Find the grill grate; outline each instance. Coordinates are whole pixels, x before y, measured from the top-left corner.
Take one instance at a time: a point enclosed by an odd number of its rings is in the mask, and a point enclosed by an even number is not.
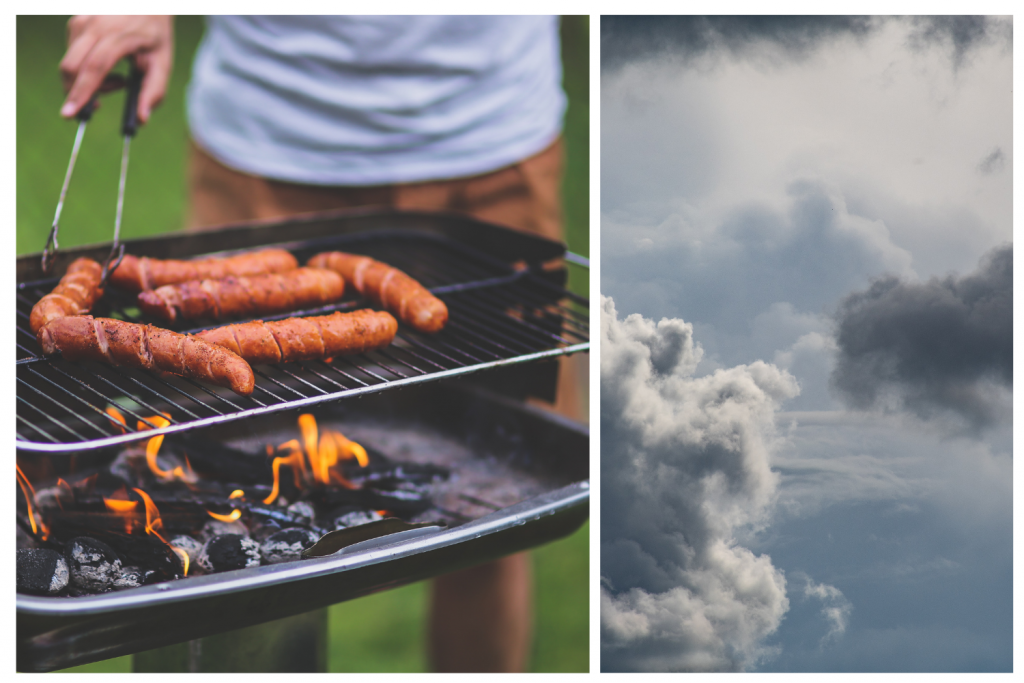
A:
[[[587,301],[562,289],[533,268],[516,269],[445,236],[396,230],[337,236],[280,245],[291,250],[302,263],[319,251],[335,249],[368,255],[402,269],[425,285],[449,307],[449,322],[440,333],[425,336],[402,325],[392,345],[379,351],[319,361],[253,367],[257,384],[250,398],[192,380],[96,363],[71,363],[59,358],[43,358],[27,323],[32,306],[55,286],[58,278],[22,283],[17,290],[16,432],[18,448],[26,451],[68,452],[105,447],[283,410],[307,407],[324,402],[506,365],[589,350]],[[109,288],[92,314],[145,323],[132,295]],[[358,309],[367,306],[353,290],[338,304],[263,318],[269,320]],[[157,429],[146,417],[168,412],[171,425]],[[104,412],[113,405],[127,418],[127,428]],[[187,327],[188,323],[169,327],[181,332],[196,332],[207,327]],[[135,428],[141,421],[148,429]]]

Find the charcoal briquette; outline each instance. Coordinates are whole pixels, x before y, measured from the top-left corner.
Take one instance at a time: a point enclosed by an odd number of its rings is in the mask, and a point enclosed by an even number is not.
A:
[[[260,545],[248,537],[237,534],[224,534],[212,538],[205,543],[197,559],[198,563],[202,568],[211,573],[258,566],[260,565]]]
[[[355,508],[343,508],[334,512],[333,526],[334,530],[362,525],[383,519],[383,517],[374,510],[366,510]]]
[[[311,524],[315,516],[315,511],[312,505],[306,501],[299,501],[288,506],[287,511],[295,518],[295,522],[299,524]]]
[[[45,595],[55,595],[64,589],[69,583],[69,569],[66,560],[58,552],[47,549],[36,549],[17,549],[16,554],[16,580],[18,592]]]
[[[302,551],[316,543],[319,537],[314,532],[300,528],[292,528],[279,531],[268,537],[260,546],[260,553],[266,563],[273,564],[300,559]]]
[[[122,568],[120,576],[113,581],[113,588],[116,590],[127,588],[136,587],[143,585],[146,577],[147,573],[138,567],[131,566]]]
[[[80,589],[93,592],[100,592],[110,589],[122,573],[122,564],[116,552],[107,544],[89,537],[77,537],[68,542],[65,548],[65,556],[70,574],[70,583]]]
[[[205,542],[217,536],[224,535],[241,535],[247,537],[250,535],[248,528],[240,521],[226,522],[210,519],[204,526],[199,534],[200,538]]]
[[[198,562],[198,558],[202,550],[203,544],[191,536],[183,535],[179,535],[169,539],[169,544],[182,550],[188,555],[189,559],[190,567],[196,566]],[[190,568],[190,574],[193,572]]]

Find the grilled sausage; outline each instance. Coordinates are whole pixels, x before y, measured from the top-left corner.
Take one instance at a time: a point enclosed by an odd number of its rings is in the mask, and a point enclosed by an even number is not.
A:
[[[155,290],[139,292],[138,299],[140,308],[148,314],[173,322],[179,317],[186,319],[207,318],[217,320],[226,318],[265,315],[285,312],[304,307],[325,305],[340,299],[344,289],[343,278],[333,271],[308,268],[299,268],[283,274],[270,274],[252,277],[229,277],[219,280],[204,280],[164,286]]]
[[[338,312],[325,316],[294,318],[271,322],[256,321],[230,325],[201,332],[195,337],[228,349],[253,364],[273,364],[285,362],[322,359],[341,354],[361,353],[390,345],[397,331],[397,322],[391,314],[366,309],[347,313]]]
[[[117,268],[110,274],[109,281],[116,286],[134,292],[153,289],[166,285],[205,279],[220,279],[230,276],[251,276],[269,273],[287,272],[298,267],[298,262],[292,254],[283,249],[268,249],[225,258],[210,258],[198,260],[162,260],[145,257],[140,258],[126,254]]]
[[[88,313],[97,300],[102,296],[103,291],[100,287],[102,268],[96,261],[83,257],[73,261],[54,290],[40,299],[33,308],[30,315],[30,328],[34,334],[45,324],[57,318]]]
[[[363,295],[396,315],[401,321],[422,332],[432,333],[441,330],[448,320],[447,306],[418,282],[400,270],[368,257],[338,252],[326,252],[313,257],[307,265],[316,268],[328,268],[339,273]]]
[[[69,361],[98,361],[117,366],[163,371],[228,387],[240,395],[249,396],[254,390],[254,375],[248,363],[231,351],[196,338],[156,327],[111,319],[88,316],[70,316],[53,320],[40,328],[36,336],[46,356],[59,352]]]

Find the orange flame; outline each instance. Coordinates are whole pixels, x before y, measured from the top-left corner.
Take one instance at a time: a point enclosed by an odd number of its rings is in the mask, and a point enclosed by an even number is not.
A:
[[[74,494],[73,490],[69,484],[62,478],[58,478],[57,485],[58,489],[62,492],[65,492],[73,498]],[[63,505],[61,500],[61,496],[57,496],[56,501],[63,512]]]
[[[37,526],[36,512],[33,508],[33,503],[38,510],[38,504],[36,502],[34,489],[25,474],[21,471],[19,466],[16,463],[17,479],[18,483],[21,488],[26,500],[28,515],[33,534],[38,534],[42,540],[46,540],[49,535],[49,528],[44,524],[40,515]]]
[[[105,505],[107,509],[122,517],[125,525],[125,534],[131,534],[134,526],[134,519],[138,503],[137,501],[103,498]]]
[[[146,512],[146,525],[145,530],[147,534],[152,534],[166,545],[181,558],[183,565],[184,575],[187,576],[189,565],[189,559],[188,555],[184,550],[169,543],[159,534],[159,530],[163,528],[162,520],[158,508],[152,500],[145,492],[138,488],[132,488],[143,500]]]
[[[169,482],[177,480],[189,484],[193,484],[199,479],[192,470],[186,455],[185,459],[187,471],[179,465],[170,470],[162,470],[158,464],[157,457],[165,435],[158,435],[148,440],[146,448],[146,460],[151,471],[160,481]],[[162,428],[171,425],[170,416],[167,412],[146,419],[157,428]],[[137,430],[142,431],[149,430],[154,428],[140,420],[137,424]]]
[[[236,489],[230,494],[228,498],[231,499],[240,498],[244,498],[244,491],[240,490],[241,489]]]
[[[279,490],[279,471],[282,464],[291,466],[297,488],[303,488],[305,483],[313,483],[323,485],[337,484],[350,489],[358,489],[356,485],[345,479],[335,467],[340,460],[356,459],[361,467],[366,467],[370,461],[363,446],[348,439],[338,432],[327,429],[320,435],[314,415],[303,414],[298,417],[298,424],[302,437],[306,458],[303,460],[302,446],[296,438],[278,446],[277,451],[288,450],[289,454],[283,457],[276,457],[273,463],[274,475],[274,487],[272,493],[264,502],[268,504],[277,498]],[[267,445],[267,456],[272,456],[275,451],[272,446]],[[307,475],[306,468],[307,458],[311,472]]]
[[[113,407],[109,407],[104,411],[123,426],[120,427],[122,433],[126,433],[127,429],[127,424],[125,419],[122,413]]]
[[[238,520],[242,514],[241,510],[237,509],[233,509],[229,515],[221,515],[207,510],[207,513],[216,520],[229,523]]]
[[[278,497],[280,486],[280,468],[282,464],[291,466],[296,479],[297,485],[300,485],[299,478],[299,471],[305,469],[302,457],[302,451],[295,449],[288,456],[275,458],[272,464],[274,482],[271,494],[262,502],[269,505]]]

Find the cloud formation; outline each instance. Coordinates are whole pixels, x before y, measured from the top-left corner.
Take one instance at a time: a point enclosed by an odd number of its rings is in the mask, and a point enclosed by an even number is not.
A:
[[[736,542],[736,531],[765,524],[779,478],[769,467],[774,440],[774,414],[780,403],[800,392],[795,380],[786,372],[760,361],[693,377],[702,352],[693,339],[693,326],[679,319],[648,320],[635,313],[619,321],[612,298],[602,297],[601,409],[602,469],[602,496],[602,670],[667,671],[742,670],[770,653],[762,640],[775,631],[788,608],[785,578],[766,555],[756,555]]]
[[[819,600],[822,604],[821,614],[829,625],[829,630],[821,637],[820,644],[825,646],[834,642],[845,633],[850,614],[852,610],[852,605],[838,588],[825,584],[817,583],[806,577],[803,593],[804,597]]]
[[[917,51],[939,48],[945,52],[953,69],[958,70],[969,60],[972,52],[983,45],[1001,44],[1007,49],[1012,48],[1012,21],[1007,17],[985,16],[924,16],[904,17],[828,16],[626,16],[604,17],[601,26],[602,70],[614,71],[631,62],[659,60],[690,66],[723,56],[739,59],[756,59],[766,63],[798,62],[807,58],[823,44],[845,38],[862,39],[891,21],[909,23],[908,46]]]
[[[601,28],[602,69],[612,70],[630,62],[659,58],[686,62],[702,56],[727,53],[735,57],[748,56],[756,52],[763,58],[765,49],[769,49],[780,59],[797,60],[806,56],[823,41],[843,35],[861,36],[871,31],[879,21],[873,17],[818,16],[618,16],[603,18]]]
[[[831,378],[832,385],[849,405],[858,409],[908,410],[924,419],[951,413],[958,415],[974,430],[993,424],[1008,414],[1008,394],[1013,382],[1013,322],[1012,317],[1013,245],[997,248],[982,259],[978,272],[962,277],[950,276],[921,283],[908,282],[892,276],[878,279],[865,291],[850,294],[838,305],[836,339],[839,357]]]

